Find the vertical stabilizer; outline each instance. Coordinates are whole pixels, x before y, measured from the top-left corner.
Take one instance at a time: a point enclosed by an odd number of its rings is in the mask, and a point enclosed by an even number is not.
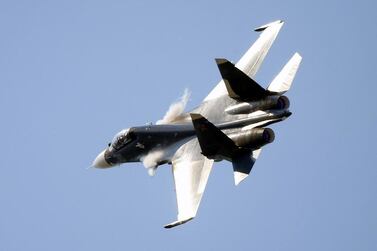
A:
[[[259,38],[255,42],[242,57],[235,66],[244,73],[250,77],[253,78],[256,73],[259,69],[263,61],[276,38],[280,30],[284,23],[280,20],[267,24],[254,30],[258,32],[261,32]],[[208,95],[204,100],[205,101],[211,100],[227,94],[227,90],[222,79],[218,84]]]

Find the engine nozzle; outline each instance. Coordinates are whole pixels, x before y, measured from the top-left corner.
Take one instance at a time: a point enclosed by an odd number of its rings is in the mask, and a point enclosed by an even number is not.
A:
[[[265,145],[273,142],[275,138],[275,135],[273,130],[269,128],[253,128],[253,129],[242,131],[228,135],[234,142],[237,146],[247,148],[253,149],[257,149]]]

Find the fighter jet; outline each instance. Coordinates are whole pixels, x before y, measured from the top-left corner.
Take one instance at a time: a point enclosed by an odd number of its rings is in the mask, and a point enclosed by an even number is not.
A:
[[[247,177],[260,153],[263,146],[273,142],[275,137],[274,131],[266,126],[285,120],[291,115],[289,108],[290,103],[288,97],[283,94],[289,90],[302,59],[297,52],[292,57],[267,87],[263,88],[253,79],[280,30],[284,22],[279,20],[254,29],[261,34],[256,41],[235,65],[226,59],[216,59],[216,63],[221,75],[222,79],[203,101],[199,106],[188,113],[183,112],[175,117],[161,121],[155,125],[151,124],[124,129],[117,134],[107,148],[100,153],[93,162],[93,166],[97,168],[108,168],[129,162],[144,162],[153,172],[159,166],[165,164],[171,165],[174,179],[178,211],[177,220],[164,226],[169,229],[190,221],[195,217],[214,162],[225,160],[231,162],[233,167],[235,186]]]

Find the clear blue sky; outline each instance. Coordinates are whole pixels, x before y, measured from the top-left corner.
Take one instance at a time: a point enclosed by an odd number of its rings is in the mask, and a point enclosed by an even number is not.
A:
[[[1,155],[0,192],[0,251],[27,250],[377,250],[377,157],[376,64],[377,52],[376,5],[373,1],[240,1],[0,1],[0,109],[1,113],[0,148]],[[188,108],[196,106],[221,78],[213,58],[224,57],[236,62],[257,36],[253,28],[278,18],[287,21],[256,78],[265,87],[295,51],[302,53],[303,62],[290,93],[292,116],[285,122],[272,126],[276,134],[276,142],[266,147],[248,179],[238,187],[234,187],[231,165],[225,162],[215,164],[197,218],[193,221],[175,229],[165,230],[162,226],[176,219],[176,203],[170,166],[161,166],[155,177],[149,177],[142,164],[130,164],[110,170],[86,169],[115,133],[123,128],[139,125],[162,118],[170,103],[176,100],[187,86],[193,93]]]

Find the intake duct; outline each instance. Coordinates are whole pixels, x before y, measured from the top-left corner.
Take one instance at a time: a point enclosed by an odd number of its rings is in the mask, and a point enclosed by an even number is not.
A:
[[[283,110],[288,109],[290,104],[289,99],[285,96],[269,96],[259,101],[249,102],[243,102],[229,107],[224,111],[227,113],[233,115],[242,114],[246,114],[251,113],[258,110],[263,110],[276,109]]]
[[[253,129],[247,130],[229,134],[228,137],[239,147],[248,148],[254,150],[254,149],[258,149],[265,145],[273,142],[275,137],[275,135],[272,129],[268,128],[255,128]]]

